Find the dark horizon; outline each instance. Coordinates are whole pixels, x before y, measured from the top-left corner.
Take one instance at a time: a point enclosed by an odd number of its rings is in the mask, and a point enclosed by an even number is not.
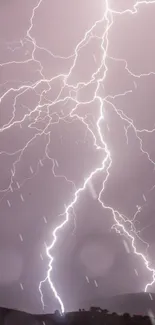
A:
[[[64,324],[64,325],[71,324],[69,325],[92,324],[96,325],[102,324],[106,324],[113,325],[113,324],[129,325],[133,324],[150,325],[154,323],[154,316],[152,312],[148,310],[148,315],[131,315],[128,313],[119,314],[114,312],[110,312],[106,309],[102,309],[99,307],[91,307],[89,310],[79,309],[79,311],[66,313],[62,314],[57,310],[52,314],[40,315],[33,315],[13,310],[5,309],[0,308],[0,317],[1,325],[6,325],[4,324],[13,325],[16,323],[18,325],[28,325],[26,324],[33,325],[39,325]]]

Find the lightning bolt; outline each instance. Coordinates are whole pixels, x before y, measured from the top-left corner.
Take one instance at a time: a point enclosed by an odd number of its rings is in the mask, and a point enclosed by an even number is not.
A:
[[[137,207],[133,219],[129,219],[111,206],[107,206],[103,201],[102,197],[107,183],[110,176],[110,170],[113,162],[111,153],[108,144],[105,140],[101,128],[101,124],[105,122],[104,105],[108,103],[124,124],[125,136],[128,144],[128,132],[131,127],[139,143],[139,148],[153,166],[155,165],[148,152],[143,149],[143,143],[140,135],[143,133],[153,133],[155,129],[150,130],[146,129],[139,130],[134,124],[134,121],[121,110],[116,108],[112,101],[117,97],[124,96],[132,92],[132,89],[114,96],[109,95],[105,97],[101,94],[104,89],[104,83],[106,79],[108,70],[107,59],[124,63],[124,68],[131,77],[138,78],[145,77],[155,73],[155,72],[150,72],[146,74],[137,75],[129,69],[127,61],[121,58],[116,58],[108,56],[109,42],[109,32],[114,23],[114,17],[117,15],[123,15],[127,13],[133,15],[137,14],[139,5],[148,5],[155,4],[155,1],[138,1],[134,4],[133,8],[120,11],[113,10],[110,5],[110,0],[105,0],[105,8],[103,16],[100,20],[95,21],[94,25],[86,32],[83,38],[77,45],[73,54],[67,57],[54,54],[47,49],[39,46],[32,35],[32,31],[36,14],[43,1],[39,0],[33,9],[28,28],[24,38],[18,43],[16,42],[8,45],[8,49],[13,52],[18,50],[28,44],[32,46],[31,56],[24,61],[14,61],[0,63],[0,67],[4,67],[10,65],[25,65],[32,63],[36,65],[39,77],[35,82],[23,82],[21,86],[19,80],[12,81],[13,86],[1,94],[0,103],[11,94],[15,95],[14,99],[12,116],[9,121],[1,127],[0,132],[4,132],[15,126],[22,126],[26,121],[30,120],[29,128],[38,132],[29,139],[24,147],[12,153],[4,151],[0,152],[1,155],[8,155],[17,157],[12,166],[9,186],[1,191],[3,194],[1,201],[13,190],[19,190],[24,184],[28,180],[36,176],[45,159],[51,160],[52,166],[52,170],[54,177],[63,178],[71,185],[74,191],[74,195],[72,201],[65,207],[65,211],[60,215],[64,220],[53,229],[53,240],[49,246],[46,245],[46,253],[49,259],[48,269],[46,278],[40,282],[39,287],[43,308],[44,302],[42,288],[43,283],[48,282],[56,299],[59,303],[62,314],[65,310],[65,306],[52,280],[52,270],[54,258],[52,252],[59,238],[61,231],[69,221],[72,214],[75,217],[74,207],[86,189],[88,184],[99,174],[104,172],[105,177],[97,199],[102,208],[111,212],[114,223],[112,228],[121,235],[129,239],[134,254],[141,258],[148,271],[152,274],[152,280],[144,286],[145,291],[155,283],[155,269],[151,267],[146,253],[141,252],[137,249],[136,244],[137,239],[149,246],[139,235],[140,231],[136,231],[135,223],[137,215],[141,212],[141,207]],[[56,171],[59,163],[49,154],[50,136],[50,126],[62,122],[69,123],[76,121],[80,121],[86,129],[86,133],[92,137],[95,150],[100,151],[103,155],[102,162],[85,178],[81,187],[77,188],[73,181],[68,179],[65,175],[59,175]],[[87,82],[81,81],[74,84],[70,82],[70,78],[77,63],[80,51],[89,44],[92,39],[97,39],[100,43],[101,59],[99,63],[97,59],[93,53],[96,69]],[[14,189],[14,182],[17,165],[19,164],[24,153],[27,149],[37,138],[45,135],[46,140],[45,153],[40,159],[35,170],[30,166],[31,176],[25,180],[20,185],[17,181]],[[35,57],[38,50],[42,50],[48,53],[52,57],[58,59],[65,60],[72,63],[67,74],[62,73],[48,79],[44,77],[43,66],[40,60]],[[38,97],[38,103],[35,108],[24,115],[22,119],[16,120],[16,109],[17,103],[20,97],[31,90],[35,92]],[[78,114],[78,108],[81,104],[86,105],[97,102],[99,106],[99,114],[96,121],[92,115],[94,124],[88,120],[88,113],[84,118]],[[90,85],[94,85],[94,89],[93,98],[89,101],[82,102],[78,100],[79,91]],[[61,88],[56,98],[52,101],[47,98],[48,93],[52,88],[52,84],[56,81],[61,81]],[[51,112],[51,108],[58,104],[62,104],[65,108],[70,100],[74,106],[67,114],[64,107],[60,112]],[[96,35],[96,28],[103,25],[103,32],[101,36]],[[42,128],[38,128],[37,123],[41,121],[45,126]],[[63,91],[68,89],[68,94],[63,98]],[[44,117],[40,114],[44,111]],[[24,200],[22,193],[20,198]],[[146,203],[146,198],[143,194],[144,200]],[[39,91],[40,86],[43,90]],[[9,199],[7,204],[10,206]]]

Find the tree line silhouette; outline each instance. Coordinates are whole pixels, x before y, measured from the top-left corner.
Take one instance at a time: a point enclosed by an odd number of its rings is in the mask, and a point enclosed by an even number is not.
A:
[[[111,313],[106,309],[102,310],[101,308],[97,307],[91,307],[89,311],[82,309],[76,312],[72,312],[66,313],[62,315],[56,310],[54,314],[40,315],[33,315],[18,311],[16,311],[4,308],[0,308],[0,325],[131,325],[129,324],[138,325],[148,325],[155,324],[153,318],[148,316],[136,315],[131,316],[131,315],[127,313],[121,314],[114,313],[116,312]]]
[[[81,311],[81,308],[78,312],[68,313],[67,314],[63,316],[65,317],[60,316],[59,312],[55,312],[54,319],[56,322],[55,324],[76,325],[128,325],[132,324],[137,325],[146,325],[155,324],[155,323],[153,323],[149,316],[135,315],[131,316],[130,314],[126,313],[122,315],[118,314],[114,312],[113,313],[109,313],[107,309],[102,310],[101,308],[97,307],[91,307],[89,311],[85,311],[83,308]]]

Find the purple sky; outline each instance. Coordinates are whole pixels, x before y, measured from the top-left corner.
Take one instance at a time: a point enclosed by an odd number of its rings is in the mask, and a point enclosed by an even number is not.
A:
[[[155,246],[154,202],[155,164],[154,138],[155,134],[155,117],[154,102],[155,68],[154,64],[155,50],[153,39],[155,7],[155,1],[130,1],[113,1],[90,0],[58,1],[51,0],[33,1],[16,0],[14,3],[2,0],[0,6],[0,177],[0,305],[35,312],[42,312],[39,284],[46,276],[49,260],[46,254],[46,245],[50,245],[53,240],[52,233],[55,227],[63,222],[65,208],[74,200],[76,190],[83,185],[89,175],[101,166],[107,154],[105,143],[110,155],[104,168],[95,175],[78,197],[78,202],[69,211],[69,221],[58,234],[58,241],[50,253],[54,257],[53,270],[51,278],[67,310],[77,309],[83,302],[109,295],[143,291],[147,283],[152,281],[152,273],[147,270],[143,258],[134,254],[131,242],[131,235],[135,238],[135,247],[150,263],[150,267],[155,268],[154,250]],[[47,281],[42,287],[46,313],[60,307]],[[115,216],[130,235],[126,236],[121,227],[114,222],[112,211],[118,211]],[[98,123],[101,112],[100,107],[101,101],[103,119]],[[155,292],[155,285],[147,290]],[[100,84],[96,94],[96,88],[100,79]],[[104,191],[100,194],[106,179]],[[99,198],[107,208],[102,207]],[[69,73],[65,86],[65,78]]]

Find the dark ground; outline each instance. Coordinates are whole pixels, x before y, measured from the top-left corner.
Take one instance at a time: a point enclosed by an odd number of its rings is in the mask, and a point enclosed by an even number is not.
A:
[[[100,324],[110,325],[114,324],[115,325],[119,324],[122,325],[134,324],[141,325],[146,324],[150,325],[154,323],[151,321],[151,317],[147,316],[143,316],[137,315],[131,316],[127,313],[123,314],[124,315],[119,315],[115,313],[110,313],[105,309],[104,311],[100,308],[95,307],[91,307],[90,311],[80,310],[77,312],[67,313],[61,316],[57,310],[54,314],[48,315],[33,315],[18,311],[2,308],[0,310],[0,325],[49,325],[53,324],[58,325],[56,324],[67,325],[102,325]]]

